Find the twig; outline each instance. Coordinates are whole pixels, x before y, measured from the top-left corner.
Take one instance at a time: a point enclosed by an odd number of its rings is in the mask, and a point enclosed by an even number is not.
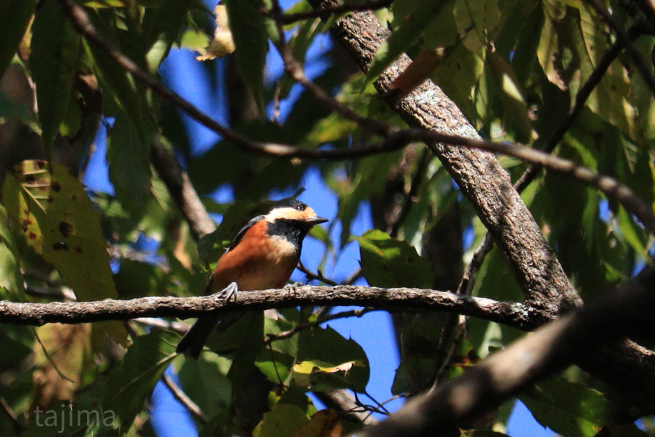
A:
[[[299,21],[317,18],[325,19],[332,15],[340,15],[345,13],[369,10],[376,10],[389,7],[392,4],[393,0],[374,0],[369,2],[345,4],[334,6],[330,6],[309,11],[305,11],[296,13],[276,15],[283,24],[291,24]],[[265,15],[272,17],[270,12]]]
[[[209,417],[205,415],[205,414],[195,402],[189,398],[186,394],[172,379],[168,374],[164,373],[163,378],[164,383],[171,391],[175,398],[187,408],[191,414],[203,423],[209,422]]]
[[[356,404],[355,400],[352,394],[346,390],[341,389],[327,392],[315,392],[314,394],[321,402],[327,406],[343,413],[346,418],[352,418],[366,425],[371,425],[378,422],[377,420],[364,410],[360,405]]]
[[[367,313],[374,311],[378,311],[380,309],[369,307],[363,308],[347,311],[331,314],[316,320],[312,322],[302,323],[295,326],[291,329],[277,334],[269,334],[265,342],[267,344],[280,340],[292,337],[294,335],[304,330],[312,328],[333,320],[352,317],[360,317]]]
[[[9,420],[12,424],[16,433],[16,435],[21,434],[24,429],[24,427],[18,419],[18,417],[4,397],[0,396],[0,406]]]
[[[19,303],[0,301],[0,323],[8,323],[40,326],[47,323],[75,324],[111,320],[127,320],[144,317],[170,317],[189,318],[213,312],[220,314],[230,312],[328,304],[384,308],[386,310],[409,310],[455,312],[478,317],[526,330],[539,326],[553,317],[546,311],[517,302],[500,302],[484,298],[459,296],[449,292],[411,288],[396,288],[388,289],[373,287],[337,285],[333,287],[323,286],[299,286],[291,293],[284,289],[276,290],[252,291],[240,294],[236,300],[225,301],[220,294],[195,297],[150,297],[127,300],[106,299],[102,301],[90,302]]]
[[[184,99],[161,85],[144,72],[132,61],[110,45],[96,33],[84,9],[72,0],[60,0],[75,26],[85,37],[105,50],[116,62],[146,85],[210,129],[250,151],[276,157],[319,159],[354,159],[400,149],[410,143],[420,141],[426,142],[438,155],[435,144],[449,144],[498,152],[566,174],[581,182],[594,186],[621,203],[643,223],[651,232],[655,233],[655,216],[648,206],[635,196],[631,190],[610,177],[598,175],[586,168],[577,166],[573,163],[523,146],[500,143],[421,129],[398,130],[376,120],[364,118],[355,113],[350,114],[363,125],[378,133],[388,133],[385,140],[367,147],[344,150],[320,150],[304,149],[282,144],[254,142],[222,126]],[[314,85],[316,95],[324,94],[328,102],[335,102],[324,91],[308,80],[304,85],[310,88]],[[352,110],[336,105],[345,114]]]
[[[320,270],[316,273],[314,273],[307,268],[300,260],[297,269],[305,274],[308,280],[317,280],[329,285],[337,285],[337,282],[325,277]]]
[[[307,89],[322,103],[329,107],[334,111],[347,118],[358,123],[359,126],[372,133],[376,133],[383,136],[397,130],[389,124],[381,122],[375,119],[362,116],[333,98],[320,87],[310,80],[306,76],[303,68],[297,60],[286,42],[284,33],[283,24],[280,18],[282,15],[282,9],[278,0],[273,0],[272,7],[270,14],[276,24],[278,35],[278,40],[274,42],[276,47],[282,58],[286,71],[293,80],[301,84]]]
[[[406,195],[400,211],[393,223],[388,231],[391,237],[394,238],[397,236],[400,226],[403,224],[409,213],[415,197],[420,187],[431,159],[432,159],[432,155],[426,148],[420,158],[419,163],[412,178],[409,190]]]

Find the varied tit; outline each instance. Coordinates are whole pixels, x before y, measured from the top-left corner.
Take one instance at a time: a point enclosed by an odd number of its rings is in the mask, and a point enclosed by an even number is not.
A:
[[[265,290],[284,287],[299,262],[303,240],[312,227],[329,220],[318,216],[308,205],[296,200],[277,205],[268,214],[258,216],[249,221],[237,234],[227,251],[219,260],[205,290],[206,294],[218,293],[235,282],[239,291]],[[217,315],[207,315],[199,318],[178,344],[177,352],[194,358],[198,358],[207,339],[222,317]]]

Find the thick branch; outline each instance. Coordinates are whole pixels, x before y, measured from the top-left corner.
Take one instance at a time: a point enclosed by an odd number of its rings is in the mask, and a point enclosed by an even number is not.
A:
[[[516,302],[500,302],[485,298],[463,297],[449,292],[408,288],[387,289],[372,287],[338,285],[333,287],[319,286],[303,286],[292,289],[239,292],[236,299],[228,302],[215,295],[183,298],[171,297],[151,297],[128,300],[106,300],[94,302],[50,303],[16,303],[0,300],[0,323],[9,323],[39,326],[48,323],[62,323],[71,324],[115,320],[126,320],[143,317],[177,317],[182,318],[197,317],[210,311],[221,313],[242,310],[256,310],[313,305],[351,305],[383,308],[387,310],[419,310],[455,312],[477,317],[527,330],[544,323],[548,318],[544,312]]]
[[[573,314],[564,317],[515,342],[503,351],[494,354],[479,365],[469,370],[462,376],[432,390],[426,395],[415,398],[400,411],[378,425],[364,430],[363,435],[369,437],[444,435],[459,435],[458,427],[481,414],[493,409],[528,385],[578,361],[588,361],[600,345],[619,340],[622,336],[652,332],[653,324],[652,314],[655,310],[655,269],[649,267],[645,273],[623,284],[608,296]],[[652,398],[652,393],[645,395]]]
[[[581,304],[581,300],[569,282],[559,262],[543,237],[538,225],[514,188],[508,175],[494,156],[488,153],[443,145],[443,139],[435,136],[428,144],[439,158],[476,209],[479,216],[503,251],[528,301],[555,315]],[[394,103],[394,108],[409,125],[447,136],[452,135],[466,138],[470,143],[480,141],[478,134],[454,103],[432,81],[427,81],[406,98]],[[371,12],[353,13],[338,21],[331,29],[334,36],[345,48],[365,72],[376,51],[390,33]],[[405,70],[412,60],[406,55],[401,55],[380,77],[376,84],[377,90],[386,95],[393,80]],[[309,0],[314,7],[323,7],[334,4],[332,0]]]
[[[195,190],[187,174],[182,168],[176,157],[163,146],[157,139],[151,146],[151,151],[150,155],[152,163],[188,223],[194,238],[197,242],[202,237],[214,231],[216,227]]]
[[[509,181],[509,177],[491,154],[441,145],[431,146],[476,209],[483,222],[503,251],[529,301],[536,302],[555,316],[566,308],[581,302],[569,283],[552,251],[545,242],[536,223]],[[589,357],[584,367],[595,376],[619,389],[630,400],[650,409],[653,404],[650,393],[655,393],[655,355],[632,344],[619,347],[608,347]],[[410,125],[476,138],[477,134],[454,104],[434,83],[428,81],[396,105],[396,109]],[[366,70],[377,49],[389,34],[372,13],[353,13],[335,24],[331,29],[335,37],[346,49],[362,69]],[[381,77],[376,86],[385,94],[389,85],[411,62],[406,55],[402,55]],[[309,0],[315,8],[334,3],[326,0]]]

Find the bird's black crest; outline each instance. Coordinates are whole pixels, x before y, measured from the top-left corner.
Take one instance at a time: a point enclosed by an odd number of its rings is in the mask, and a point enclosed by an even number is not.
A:
[[[307,208],[306,204],[296,199],[291,199],[291,200],[279,203],[280,204],[275,205],[273,209],[277,208],[288,207],[295,209],[299,211],[303,211]]]

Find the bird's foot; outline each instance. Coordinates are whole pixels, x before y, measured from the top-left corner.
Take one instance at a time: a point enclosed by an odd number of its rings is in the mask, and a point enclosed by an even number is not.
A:
[[[296,282],[289,284],[285,287],[288,291],[290,295],[294,296],[298,293],[298,289],[299,287],[304,285],[303,283],[299,282]]]
[[[233,298],[236,301],[238,289],[238,286],[236,282],[232,282],[225,288],[219,292],[217,294],[217,298],[220,299],[224,300],[228,302]]]

